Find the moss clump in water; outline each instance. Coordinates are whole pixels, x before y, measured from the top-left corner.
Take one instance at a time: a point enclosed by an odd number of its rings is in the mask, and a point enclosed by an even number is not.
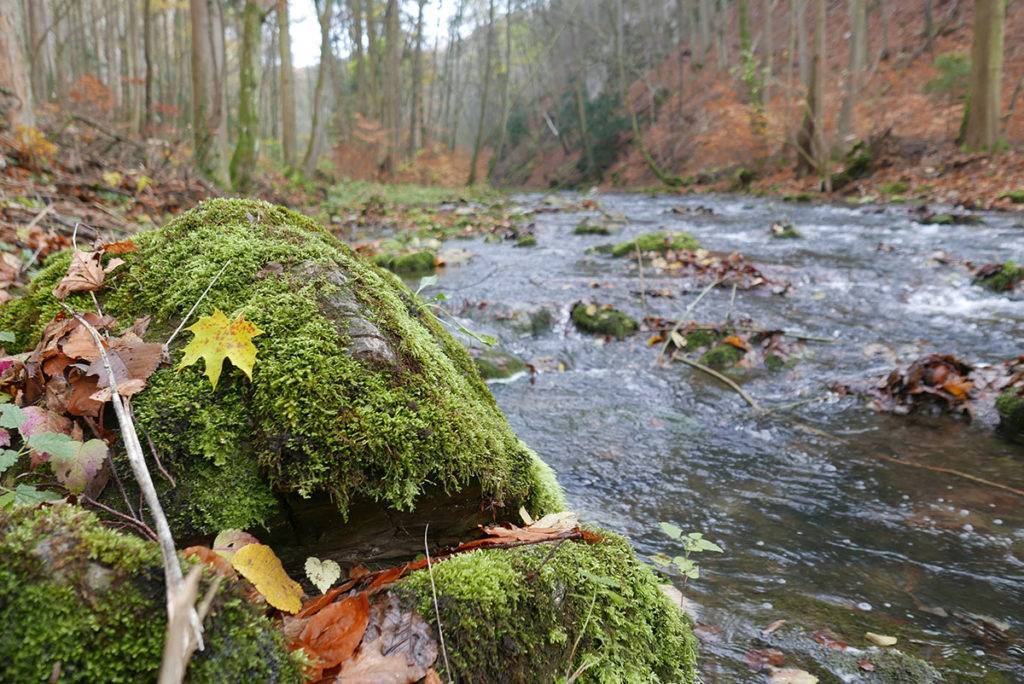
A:
[[[469,352],[480,375],[484,380],[505,379],[522,372],[527,369],[526,363],[514,355],[497,349],[474,349]]]
[[[179,370],[160,368],[132,403],[138,428],[153,440],[164,466],[178,479],[174,490],[156,480],[174,529],[180,534],[209,534],[225,528],[254,528],[282,515],[279,495],[330,495],[344,516],[352,499],[369,499],[384,507],[410,511],[425,488],[434,484],[451,497],[471,485],[480,487],[484,505],[555,511],[562,503],[556,485],[538,481],[538,458],[516,438],[463,348],[444,330],[430,311],[394,276],[367,263],[308,218],[265,202],[221,199],[208,201],[159,230],[135,235],[138,252],[128,253],[99,296],[103,310],[126,326],[140,316],[153,316],[146,341],[164,341],[225,263],[226,267],[195,315],[207,315],[217,307],[231,316],[242,314],[264,332],[255,339],[258,354],[251,381],[228,365],[216,389],[211,388],[199,364]],[[15,330],[21,349],[34,347],[42,329],[60,308],[51,291],[68,270],[68,253],[50,259],[22,298],[0,307],[0,329]],[[93,308],[88,296],[74,295],[67,301],[83,310]],[[175,363],[189,335],[181,335],[170,352]]]
[[[0,680],[7,682],[47,682],[57,671],[61,682],[122,682],[155,681],[161,660],[166,617],[162,561],[156,545],[103,528],[93,514],[71,505],[38,509],[20,508],[0,513]],[[221,585],[204,626],[205,650],[196,652],[188,669],[189,682],[257,681],[270,682],[302,682],[302,676],[279,631],[230,584]],[[205,581],[200,584],[200,597],[206,592]]]
[[[638,562],[626,539],[601,531],[604,540],[594,544],[568,540],[553,549],[546,544],[513,549],[473,551],[433,565],[433,577],[437,590],[437,604],[452,671],[445,674],[460,682],[523,681],[555,682],[586,665],[579,682],[696,682],[696,644],[686,617],[663,595],[650,568]],[[437,627],[430,576],[422,570],[400,581],[394,591],[412,601],[422,615]]]
[[[533,247],[537,245],[537,240],[535,236],[531,235],[526,235],[517,239],[515,246],[520,248],[527,247]]]
[[[403,275],[424,275],[434,272],[436,263],[436,256],[433,252],[424,250],[405,254],[394,255],[388,254],[380,254],[373,258],[374,263],[395,273]]]
[[[798,231],[792,223],[786,222],[777,222],[772,225],[770,229],[771,235],[774,238],[785,239],[794,239],[803,238],[802,234]]]
[[[715,346],[701,356],[699,360],[702,364],[719,371],[731,368],[740,362],[746,355],[745,351],[731,344],[726,343],[722,343]]]
[[[603,307],[592,303],[576,302],[571,311],[571,318],[576,327],[582,332],[592,334],[609,336],[621,339],[638,330],[639,326],[635,320],[626,314],[611,307]]]
[[[1024,391],[1018,388],[1011,388],[1004,391],[997,399],[995,405],[1000,417],[1000,428],[1014,440],[1024,442]]]
[[[1012,261],[1008,261],[1000,266],[992,267],[985,267],[979,271],[978,275],[973,282],[995,292],[1006,292],[1014,289],[1020,282],[1024,281],[1024,268]]]
[[[606,236],[611,234],[611,230],[607,227],[599,224],[594,224],[584,221],[575,227],[572,234],[579,235],[597,235]]]
[[[610,250],[613,257],[624,257],[635,253],[638,248],[641,253],[654,252],[663,253],[676,250],[696,250],[700,248],[699,242],[690,234],[683,232],[666,233],[662,232],[655,232],[641,235],[632,240],[625,241],[617,244]]]
[[[1024,204],[1024,190],[1012,190],[1000,194],[997,199],[1009,200],[1011,203],[1020,204]]]

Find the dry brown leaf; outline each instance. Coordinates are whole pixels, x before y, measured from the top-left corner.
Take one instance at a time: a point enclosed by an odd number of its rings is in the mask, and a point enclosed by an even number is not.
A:
[[[210,567],[214,572],[224,577],[232,577],[236,575],[235,570],[227,560],[215,552],[211,548],[203,546],[192,546],[184,549],[182,553],[186,557],[193,557]]]
[[[396,597],[390,596],[373,606],[362,643],[357,652],[342,664],[341,670],[335,682],[347,684],[411,684],[425,677],[437,658],[437,645],[431,626],[414,610],[404,610]]]
[[[59,299],[64,299],[70,294],[76,292],[93,292],[101,289],[105,276],[101,263],[101,252],[76,252],[72,255],[72,259],[67,276],[64,277],[52,293]]]
[[[311,656],[317,659],[317,667],[324,669],[333,668],[350,658],[362,641],[369,619],[370,608],[367,594],[363,592],[338,602],[330,604],[308,619],[293,646],[300,646]]]

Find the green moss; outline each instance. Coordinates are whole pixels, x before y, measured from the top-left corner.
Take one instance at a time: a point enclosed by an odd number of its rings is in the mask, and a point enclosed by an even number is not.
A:
[[[389,507],[410,511],[424,488],[435,484],[451,495],[479,482],[486,505],[517,507],[534,496],[535,457],[515,436],[464,350],[396,276],[369,265],[308,218],[261,201],[210,200],[158,230],[135,236],[139,251],[125,255],[126,264],[114,272],[100,296],[103,309],[126,326],[142,314],[154,317],[146,339],[163,342],[225,263],[227,267],[197,311],[202,316],[218,308],[230,315],[242,314],[261,329],[252,381],[228,364],[215,391],[202,374],[201,363],[184,369],[160,368],[133,402],[138,429],[152,439],[163,463],[178,480],[174,490],[157,478],[174,528],[181,533],[211,533],[226,527],[253,528],[279,514],[278,493],[330,494],[344,515],[353,497],[369,498]],[[31,347],[58,307],[50,292],[66,271],[67,257],[54,257],[30,287],[27,297],[0,307],[0,318],[16,331],[22,347]],[[180,335],[170,354],[176,362],[190,335]]]
[[[1024,441],[1024,396],[1019,388],[1008,388],[997,399],[995,405],[1000,417],[1000,427],[1013,438]]]
[[[570,540],[555,547],[546,544],[509,549],[473,551],[433,565],[440,621],[447,645],[452,678],[462,682],[518,681],[551,683],[584,667],[580,682],[696,682],[696,644],[687,619],[662,593],[650,568],[638,562],[626,539],[602,531],[603,542],[592,544]],[[414,602],[420,613],[436,626],[430,575],[422,570],[400,581],[394,590]]]
[[[790,193],[783,195],[782,199],[787,202],[804,203],[812,202],[815,198],[815,194],[810,192],[798,192],[794,193]]]
[[[779,223],[774,223],[770,228],[772,238],[787,239],[798,239],[803,237],[801,233],[797,230],[793,224],[788,222],[783,222]]]
[[[577,329],[586,333],[610,336],[620,339],[636,331],[639,327],[638,323],[626,314],[613,308],[608,308],[582,302],[578,302],[572,307],[571,318]]]
[[[733,173],[732,182],[732,186],[734,190],[746,190],[756,178],[757,174],[754,170],[744,167],[740,167]]]
[[[831,175],[831,189],[836,192],[851,182],[869,174],[875,158],[864,141],[859,141],[845,154],[843,171]]]
[[[743,359],[746,353],[745,351],[733,345],[724,343],[717,345],[706,352],[700,357],[700,362],[705,365],[716,370],[724,370],[733,367]]]
[[[685,350],[689,352],[702,348],[709,347],[725,335],[717,331],[708,329],[695,329],[685,334],[686,345]]]
[[[538,336],[550,330],[554,323],[554,318],[550,310],[542,308],[529,314],[529,327],[530,331],[533,336]]]
[[[932,214],[926,214],[918,218],[918,222],[927,225],[974,225],[983,224],[984,220],[980,216],[969,214],[936,213]]]
[[[1007,261],[1000,269],[993,272],[987,273],[983,276],[975,279],[975,283],[995,292],[1006,292],[1014,289],[1020,282],[1024,281],[1024,267],[1018,265],[1012,261]]]
[[[535,236],[531,235],[526,235],[517,239],[514,247],[533,247],[537,245],[537,241]]]
[[[0,513],[0,622],[0,680],[14,682],[47,681],[56,670],[62,682],[131,682],[155,680],[161,659],[166,619],[162,563],[156,545],[103,528],[91,513],[69,505],[38,510],[22,509]],[[243,598],[239,589],[223,584],[204,625],[205,650],[195,654],[187,671],[191,682],[249,681],[298,682],[302,680],[277,629]]]
[[[470,354],[481,377],[486,380],[508,378],[526,370],[526,364],[520,359],[512,354],[495,349],[471,349]]]
[[[404,275],[423,275],[435,272],[436,256],[432,251],[423,250],[415,252],[395,255],[391,254],[381,254],[374,257],[374,263],[393,272]]]
[[[613,257],[622,257],[634,254],[638,247],[641,252],[658,252],[662,253],[672,250],[695,250],[700,248],[699,242],[690,234],[683,232],[666,233],[662,232],[654,232],[641,235],[632,240],[625,241],[617,244],[612,248],[611,253]]]
[[[998,196],[997,199],[1002,199],[1010,201],[1012,203],[1019,204],[1024,203],[1024,190],[1012,190],[1003,193]]]
[[[611,234],[611,230],[605,226],[597,224],[592,224],[586,221],[584,221],[575,227],[573,231],[574,235],[599,235],[606,236]]]
[[[894,181],[892,182],[884,183],[878,186],[878,191],[887,195],[903,195],[907,193],[909,189],[908,184],[902,181]]]

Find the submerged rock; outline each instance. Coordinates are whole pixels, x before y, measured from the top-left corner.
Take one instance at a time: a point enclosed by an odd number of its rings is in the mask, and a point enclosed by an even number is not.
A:
[[[802,234],[798,231],[792,223],[788,222],[775,222],[770,228],[770,233],[773,238],[792,239],[803,238]]]
[[[700,362],[705,365],[716,370],[724,370],[732,367],[739,363],[746,355],[746,351],[731,344],[727,343],[720,343],[710,349],[700,357]]]
[[[683,232],[654,232],[641,235],[632,240],[628,240],[617,244],[610,250],[613,257],[623,257],[634,253],[638,248],[641,253],[652,252],[664,253],[668,251],[683,250],[696,250],[700,248],[699,242],[690,234]]]
[[[1024,389],[1011,387],[1003,392],[996,400],[995,405],[1000,418],[1000,429],[1008,436],[1015,441],[1024,442]]]
[[[576,226],[573,231],[573,234],[578,235],[596,235],[607,236],[611,234],[611,229],[604,225],[591,223],[585,220]]]
[[[630,316],[607,305],[603,307],[592,303],[576,302],[571,311],[571,318],[576,327],[582,332],[598,335],[604,335],[621,339],[638,330],[639,324]]]
[[[71,505],[40,509],[0,510],[0,621],[0,682],[122,682],[155,681],[161,660],[166,620],[164,578],[160,552],[157,545],[104,528],[93,514]],[[195,652],[188,669],[189,682],[259,681],[264,682],[303,682],[299,665],[292,657],[279,630],[245,599],[239,586],[224,582],[218,590],[204,627],[205,650]],[[200,584],[199,595],[205,595],[209,581]]]

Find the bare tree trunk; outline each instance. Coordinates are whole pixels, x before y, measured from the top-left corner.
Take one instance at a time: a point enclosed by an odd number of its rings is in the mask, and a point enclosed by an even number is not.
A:
[[[288,0],[277,0],[278,43],[280,58],[280,97],[282,136],[282,146],[285,165],[291,167],[295,165],[297,156],[296,145],[295,99],[294,84],[294,73],[292,62]]]
[[[0,127],[6,128],[13,126],[32,127],[35,123],[32,106],[31,86],[9,7],[6,3],[0,2]]]
[[[385,15],[385,35],[386,49],[384,85],[385,89],[382,115],[388,137],[388,141],[383,170],[389,176],[397,171],[401,145],[401,76],[400,63],[402,50],[398,0],[388,0]]]
[[[808,46],[808,32],[806,16],[808,0],[794,0],[796,4],[796,22],[797,26],[796,31],[798,44],[799,64],[799,71],[800,81],[805,84],[809,82],[811,78],[810,57],[810,50]]]
[[[367,53],[368,59],[367,72],[368,84],[367,93],[369,98],[371,115],[385,117],[382,107],[384,92],[388,86],[381,87],[381,64],[382,60],[381,45],[378,32],[377,21],[373,0],[367,0],[364,13],[367,39]],[[389,6],[392,0],[388,0]],[[387,17],[385,12],[385,22]]]
[[[935,34],[933,15],[933,4],[932,0],[924,0],[923,4],[924,24],[924,33],[926,48],[929,52],[933,51],[934,32]]]
[[[230,172],[233,189],[243,192],[248,191],[251,185],[252,175],[257,159],[257,141],[259,133],[259,122],[258,99],[260,54],[263,11],[257,0],[246,0],[242,20],[243,24],[239,56],[239,75],[240,81],[238,119],[238,137],[230,165]]]
[[[361,0],[348,0],[350,16],[349,31],[353,47],[355,63],[355,72],[357,104],[357,111],[364,115],[368,114],[368,98],[367,91],[368,87],[366,71],[366,58],[363,46],[363,16]]]
[[[211,106],[216,101],[213,75],[214,61],[209,38],[211,31],[208,0],[190,0],[190,11],[192,35],[191,48],[193,154],[197,168],[208,178],[219,184],[223,184],[225,180],[220,174],[222,164],[215,141],[217,122],[217,114]]]
[[[965,113],[963,144],[969,149],[992,150],[1000,143],[1001,129],[1001,94],[1003,75],[1003,54],[1005,11],[1005,0],[975,0],[973,33],[970,94]]]
[[[762,4],[764,15],[763,19],[764,35],[763,39],[764,69],[763,84],[762,88],[764,101],[771,102],[771,92],[774,76],[775,25],[774,20],[775,9],[778,0],[763,0]]]
[[[813,0],[816,16],[816,26],[814,40],[814,51],[810,59],[810,75],[807,81],[807,95],[803,121],[796,142],[797,160],[796,173],[802,176],[814,172],[821,172],[824,155],[828,153],[823,151],[823,78],[825,10],[825,0]]]
[[[49,101],[48,74],[48,63],[47,38],[49,31],[47,5],[46,0],[31,0],[27,5],[27,13],[29,40],[28,44],[31,88],[36,105]]]
[[[145,73],[144,112],[143,125],[145,129],[149,129],[153,122],[153,104],[154,70],[152,50],[153,34],[153,24],[151,0],[144,0],[143,11],[143,40]]]
[[[420,127],[423,117],[422,105],[423,99],[422,55],[424,8],[427,0],[418,0],[418,12],[416,26],[416,32],[412,71],[412,102],[410,114],[409,147],[409,157],[415,156],[420,146]]]
[[[318,67],[312,106],[312,117],[310,134],[302,164],[304,173],[308,176],[312,176],[315,171],[324,127],[323,103],[325,86],[333,57],[331,52],[330,37],[331,19],[334,0],[314,0],[316,6],[321,32],[320,59]]]
[[[482,70],[482,91],[475,139],[467,184],[474,185],[477,179],[477,166],[483,142],[486,115],[493,64],[495,7],[495,0],[489,0],[488,7],[489,8],[484,63]]]
[[[488,180],[493,182],[495,170],[502,153],[507,136],[508,121],[512,102],[511,101],[512,64],[511,60],[512,50],[512,30],[513,0],[507,0],[505,23],[505,71],[502,96],[502,107],[501,120],[499,126],[499,139],[489,164]]]
[[[854,108],[859,96],[860,82],[865,65],[867,55],[866,30],[867,21],[866,12],[866,0],[849,0],[849,6],[851,25],[849,60],[846,76],[846,90],[840,113],[837,128],[836,147],[845,149],[848,145],[847,137],[854,125]]]

